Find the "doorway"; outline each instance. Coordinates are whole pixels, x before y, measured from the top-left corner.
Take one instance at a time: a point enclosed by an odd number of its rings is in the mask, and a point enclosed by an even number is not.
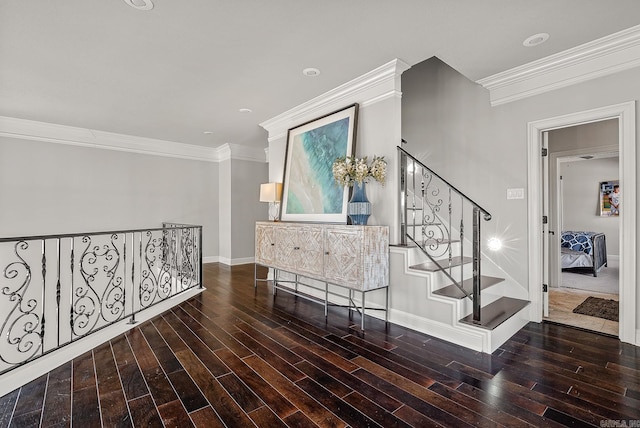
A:
[[[636,213],[636,199],[635,144],[636,137],[635,124],[635,102],[630,102],[528,123],[528,210],[529,214],[528,231],[528,241],[530,260],[529,278],[532,321],[541,322],[543,318],[544,302],[548,294],[547,290],[548,278],[544,275],[548,270],[548,253],[550,246],[545,247],[543,237],[549,236],[549,225],[543,226],[543,189],[543,165],[542,160],[543,136],[546,131],[611,119],[618,119],[619,137],[618,146],[620,162],[620,184],[625,191],[625,199],[624,204],[627,209],[622,211],[620,217],[620,311],[618,335],[621,341],[636,345],[636,286],[635,257],[636,227],[635,223]]]
[[[550,218],[549,278],[548,303],[549,309],[543,319],[616,336],[619,334],[618,312],[619,292],[619,253],[620,219],[614,210],[612,215],[607,194],[601,194],[601,185],[617,182],[619,175],[618,130],[619,126],[617,118],[548,131],[549,165],[549,186],[544,191],[550,194],[549,214]]]

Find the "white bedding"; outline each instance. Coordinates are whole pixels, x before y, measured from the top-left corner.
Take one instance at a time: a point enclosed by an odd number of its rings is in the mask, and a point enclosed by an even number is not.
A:
[[[561,247],[561,265],[563,269],[570,268],[589,267],[593,267],[593,261],[591,256],[581,251],[575,251],[565,247]]]

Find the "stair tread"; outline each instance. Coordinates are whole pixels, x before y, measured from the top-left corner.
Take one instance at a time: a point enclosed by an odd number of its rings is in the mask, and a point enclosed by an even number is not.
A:
[[[463,323],[473,325],[477,327],[489,330],[493,330],[494,329],[517,313],[531,302],[524,300],[507,297],[502,297],[488,305],[481,308],[481,319],[480,323],[474,323],[472,313],[459,321]]]
[[[412,269],[430,272],[435,272],[443,270],[449,267],[449,259],[442,259],[435,262],[431,261],[427,261],[419,264],[410,266],[409,268]],[[462,264],[470,263],[473,259],[470,257],[463,257],[457,256],[451,258],[451,267],[459,266]]]
[[[465,294],[454,284],[452,284],[434,291],[433,290],[433,294],[449,297],[457,299],[461,299],[465,297]],[[504,281],[504,278],[485,276],[481,275],[481,290],[483,290],[503,281]],[[473,278],[470,278],[463,281],[462,284],[463,288],[467,291],[468,294],[471,294],[473,290]]]

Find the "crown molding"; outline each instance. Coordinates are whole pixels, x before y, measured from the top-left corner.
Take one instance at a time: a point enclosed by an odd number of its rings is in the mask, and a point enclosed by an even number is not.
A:
[[[219,161],[232,160],[240,160],[266,163],[267,159],[265,155],[265,149],[261,148],[254,148],[242,145],[226,143],[217,148],[217,158]]]
[[[395,59],[371,71],[304,103],[260,124],[269,134],[269,142],[285,137],[288,129],[355,102],[365,105],[371,104],[400,94],[400,75],[411,66],[399,59]]]
[[[640,25],[638,25],[570,49],[515,68],[481,79],[476,82],[490,91],[491,106],[496,106],[589,80],[640,66]]]
[[[219,162],[226,159],[234,159],[266,162],[265,155],[263,149],[233,144],[225,144],[217,148],[213,148],[169,141],[68,126],[2,116],[0,116],[0,136],[29,140],[77,146],[129,152],[134,153],[209,162]]]

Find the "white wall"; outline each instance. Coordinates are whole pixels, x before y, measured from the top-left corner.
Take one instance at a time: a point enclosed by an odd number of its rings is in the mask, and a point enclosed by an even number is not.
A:
[[[607,254],[619,256],[619,237],[620,217],[601,217],[599,211],[599,182],[618,180],[619,163],[617,157],[607,158],[575,161],[571,162],[562,162],[560,168],[563,186],[563,230],[582,231],[594,231],[604,233],[606,237]]]
[[[527,287],[529,260],[527,237],[527,222],[539,219],[528,219],[527,200],[506,200],[505,190],[512,187],[527,188],[527,126],[529,122],[626,102],[640,98],[640,69],[636,68],[494,107],[490,106],[488,92],[434,57],[415,66],[403,74],[403,136],[410,141],[409,151],[421,154],[427,164],[450,179],[452,183],[493,212],[494,218],[483,226],[486,232],[502,235],[508,247],[494,260],[516,280]],[[640,253],[636,251],[636,266],[640,261]]]
[[[218,257],[218,164],[211,162],[197,161],[43,142],[0,137],[0,237],[7,237],[160,227],[163,221],[203,225],[203,257]]]

